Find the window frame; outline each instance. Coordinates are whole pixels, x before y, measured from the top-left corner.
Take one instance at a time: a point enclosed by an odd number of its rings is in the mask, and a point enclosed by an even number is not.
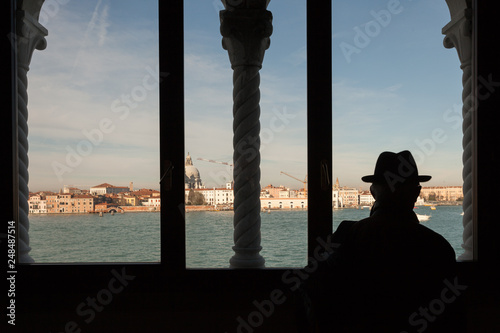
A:
[[[308,240],[307,253],[309,257],[313,257],[315,249],[322,244],[328,235],[332,233],[332,129],[332,94],[331,55],[332,49],[331,34],[331,1],[322,3],[306,0],[307,90],[307,149],[308,189]],[[161,184],[162,206],[161,219],[168,222],[162,224],[161,232],[162,246],[161,259],[168,267],[182,271],[186,271],[186,244],[184,204],[184,156],[185,152],[184,139],[184,29],[179,29],[183,24],[183,15],[179,15],[177,22],[170,20],[160,20],[160,31],[176,31],[176,35],[170,35],[166,38],[160,37],[160,62],[160,73],[169,73],[160,86],[160,168],[163,180]],[[175,0],[168,5],[174,13],[183,13],[183,1]],[[176,146],[165,144],[167,142],[177,142]],[[322,138],[315,134],[319,132],[323,133]],[[319,78],[315,73],[323,73]],[[176,253],[175,258],[168,254]],[[326,25],[329,29],[324,29]]]
[[[160,31],[160,73],[167,73],[160,85],[160,139],[162,143],[174,138],[178,145],[160,145],[161,195],[163,203],[161,218],[161,264],[110,263],[100,264],[18,264],[16,287],[19,292],[16,301],[19,306],[18,321],[24,325],[37,325],[36,317],[48,327],[59,329],[75,316],[75,307],[90,295],[94,295],[110,281],[110,270],[125,268],[127,273],[136,277],[120,298],[109,306],[115,311],[140,309],[145,316],[144,304],[150,309],[163,309],[169,313],[176,311],[196,311],[203,308],[203,302],[196,304],[194,310],[191,304],[176,304],[180,297],[203,298],[209,308],[215,294],[227,300],[230,293],[237,291],[247,309],[255,298],[253,292],[282,284],[282,276],[286,269],[224,270],[187,270],[185,266],[184,168],[183,97],[183,29],[178,29],[182,22],[183,0],[159,1]],[[308,142],[309,205],[308,214],[308,255],[314,254],[319,238],[331,233],[332,210],[331,173],[331,139],[315,140],[312,129],[331,135],[331,101],[331,57],[326,57],[324,52],[331,50],[331,31],[322,27],[331,25],[331,2],[307,0],[307,18],[315,17],[307,20]],[[500,103],[500,94],[497,89],[487,100],[478,101],[477,108],[477,149],[475,175],[477,179],[476,198],[478,219],[474,224],[478,259],[482,265],[496,263],[499,257],[499,247],[495,239],[500,227],[496,220],[495,200],[489,196],[488,182],[497,175],[498,150],[495,146],[495,110]],[[18,179],[16,54],[9,38],[3,38],[0,46],[5,58],[0,64],[2,87],[10,87],[10,98],[4,101],[6,110],[0,131],[4,144],[4,167],[11,177],[0,177],[2,187],[8,194],[3,202],[1,234],[7,234],[7,221],[18,221],[19,198]],[[478,45],[474,51],[477,69],[474,81],[477,87],[479,77],[486,77],[493,72],[500,76],[498,49],[490,48],[497,28],[493,4],[474,0],[476,32],[480,29],[484,35],[478,35]],[[15,29],[15,0],[0,2],[2,36],[10,36]],[[460,274],[467,275],[478,269],[477,262],[458,264]],[[231,308],[232,304],[222,305],[222,301],[215,301],[215,306],[223,306],[221,311]],[[7,254],[7,242],[0,244],[0,253]],[[95,319],[103,321],[103,317],[117,318],[106,313]],[[251,286],[248,291],[240,290],[247,282]],[[158,312],[150,311],[157,317]]]

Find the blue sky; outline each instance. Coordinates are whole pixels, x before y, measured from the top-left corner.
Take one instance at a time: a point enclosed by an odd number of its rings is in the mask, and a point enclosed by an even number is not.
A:
[[[397,151],[408,149],[415,155],[421,173],[434,175],[429,185],[448,185],[461,184],[461,110],[461,73],[459,60],[455,50],[444,49],[442,42],[441,28],[449,22],[449,14],[445,1],[403,1],[333,1],[333,45],[334,167],[336,174],[345,185],[355,184],[357,177],[373,170],[374,161],[382,150]],[[341,46],[345,43],[356,46],[355,39],[358,31],[363,31],[368,38],[358,40],[360,53],[353,53],[348,63]],[[389,8],[394,12],[385,25],[379,24],[378,31],[370,22],[377,21],[373,13],[390,12]],[[367,27],[373,36],[368,36]]]
[[[117,185],[126,185],[132,180],[136,187],[158,188],[158,100],[157,83],[153,79],[158,61],[156,1],[87,0],[73,1],[42,13],[41,20],[49,31],[47,50],[35,52],[29,73],[30,145],[30,189],[35,191],[43,189],[56,190],[66,184],[91,186],[105,181]],[[456,51],[443,48],[441,29],[450,20],[445,1],[420,0],[382,1],[333,1],[333,80],[334,176],[339,178],[341,185],[363,186],[360,177],[373,171],[375,161],[381,151],[410,149],[414,154],[422,173],[434,175],[430,185],[461,185],[461,124],[458,118],[461,107],[461,72]],[[306,61],[305,0],[286,0],[286,7],[280,7],[282,1],[272,0],[268,9],[273,12],[274,29],[261,72],[262,185],[283,185],[298,188],[302,183],[280,174],[283,170],[301,179],[307,174],[306,145]],[[227,162],[232,160],[232,73],[227,53],[221,46],[219,15],[222,6],[218,0],[190,0],[185,2],[185,44],[186,152],[190,153],[207,186],[216,186],[231,178],[231,171],[224,166],[197,160],[198,157]]]

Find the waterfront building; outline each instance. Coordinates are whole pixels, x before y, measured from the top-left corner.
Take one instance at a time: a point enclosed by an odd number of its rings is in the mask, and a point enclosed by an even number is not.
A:
[[[141,199],[146,199],[149,197],[160,197],[160,191],[156,190],[148,189],[140,189],[129,193],[130,194],[128,195],[137,197]]]
[[[280,192],[283,191],[289,191],[289,189],[281,185],[277,187],[276,187],[271,184],[270,184],[261,189],[261,197],[267,197],[276,198],[280,198]]]
[[[84,192],[85,191],[75,187],[71,187],[71,185],[64,185],[63,189],[63,193],[67,194],[68,193],[79,194],[83,194]]]
[[[260,194],[260,198],[268,198],[272,197],[270,193],[264,188],[262,188]]]
[[[67,212],[76,213],[86,213],[93,212],[94,210],[94,197],[90,195],[86,194],[74,194],[70,200],[70,205],[67,209]]]
[[[95,204],[94,209],[95,212],[107,212],[109,207],[113,207],[117,205],[115,204],[104,202],[99,203]]]
[[[422,187],[420,195],[423,198],[427,201],[454,201],[463,200],[463,190],[462,186],[435,186],[433,187]]]
[[[290,198],[290,190],[288,189],[283,189],[285,190],[280,190],[279,193],[278,198]]]
[[[143,206],[159,208],[161,207],[161,199],[158,197],[149,197],[147,201],[142,203]]]
[[[332,207],[335,208],[339,208],[343,207],[342,199],[339,195],[339,191],[338,188],[334,187],[334,188],[332,191]],[[338,183],[338,178],[337,181]]]
[[[30,208],[30,213],[34,214],[43,213],[86,213],[94,211],[94,197],[87,194],[75,194],[67,193],[65,194],[47,194],[45,197],[39,194],[31,195],[28,201]]]
[[[127,195],[129,196],[124,196],[123,198],[126,205],[134,206],[138,206],[140,202],[139,198],[135,196]]]
[[[264,198],[260,197],[261,205],[261,210],[274,209],[308,209],[308,198]]]
[[[58,210],[59,207],[58,202],[58,194],[50,194],[46,195],[46,201],[47,213],[56,213],[60,212]]]
[[[353,207],[359,205],[359,191],[355,188],[351,188],[346,186],[340,187],[339,179],[337,177],[334,185],[332,190],[333,200],[333,208]]]
[[[38,194],[34,195],[31,195],[28,200],[29,208],[29,213],[32,214],[47,213],[47,201],[42,195]]]
[[[202,194],[207,205],[215,206],[220,205],[232,205],[234,202],[234,189],[226,187],[222,188],[202,189],[193,189],[193,191],[197,192]],[[187,204],[190,189],[185,189],[185,201]]]
[[[127,187],[115,186],[107,183],[103,183],[92,187],[90,189],[90,193],[94,195],[102,195],[116,193],[124,192],[128,192],[130,191],[129,187]]]
[[[371,206],[375,202],[375,198],[372,195],[370,191],[363,191],[359,193],[359,205],[364,206]]]
[[[58,198],[58,202],[59,212],[62,213],[67,213],[71,211],[70,205],[71,203],[71,199],[72,195],[70,194],[59,194]]]
[[[339,193],[339,197],[341,198],[342,206],[340,207],[349,207],[358,206],[359,204],[359,200],[358,189],[354,188],[344,187],[338,189]]]

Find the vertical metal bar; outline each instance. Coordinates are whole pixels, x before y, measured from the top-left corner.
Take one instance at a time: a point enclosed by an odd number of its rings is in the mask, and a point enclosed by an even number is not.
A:
[[[160,83],[160,153],[161,223],[161,262],[173,270],[185,270],[185,218],[184,195],[184,59],[183,44],[184,40],[183,11],[183,0],[170,0],[168,1],[159,1],[159,21]]]
[[[327,235],[332,233],[332,106],[332,40],[331,29],[332,25],[331,16],[332,5],[330,1],[307,0],[307,97],[308,179],[309,183],[308,204],[308,254],[311,258],[316,247],[321,246],[317,238],[325,239]]]
[[[498,223],[498,204],[492,190],[498,182],[499,149],[498,144],[498,108],[500,104],[500,64],[498,60],[500,56],[500,49],[496,47],[492,41],[496,40],[498,35],[498,12],[494,10],[494,2],[477,1],[475,7],[477,22],[477,69],[475,93],[477,97],[477,168],[475,172],[477,179],[477,211],[477,230],[477,234],[474,238],[474,259],[478,259],[483,267],[487,264],[497,264],[500,260],[500,244],[497,239],[500,231],[500,223]]]

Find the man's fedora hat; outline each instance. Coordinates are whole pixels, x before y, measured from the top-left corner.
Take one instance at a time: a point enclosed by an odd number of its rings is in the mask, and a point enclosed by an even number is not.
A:
[[[364,182],[369,182],[369,183],[385,181],[391,183],[405,183],[408,181],[417,183],[429,181],[432,177],[428,175],[418,175],[418,170],[415,161],[410,151],[405,150],[398,153],[390,152],[383,152],[380,154],[376,163],[374,174],[365,176],[361,178]]]

